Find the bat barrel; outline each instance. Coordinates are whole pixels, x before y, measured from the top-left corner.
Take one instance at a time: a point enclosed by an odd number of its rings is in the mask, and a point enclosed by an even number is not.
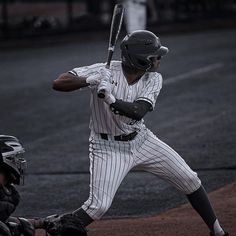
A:
[[[122,23],[124,12],[124,8],[122,4],[116,4],[114,8],[113,14],[110,31],[109,44],[107,58],[106,68],[110,69],[110,65],[113,54],[118,36],[119,34]],[[98,92],[98,97],[100,98],[104,98],[105,96],[105,91],[102,90]]]

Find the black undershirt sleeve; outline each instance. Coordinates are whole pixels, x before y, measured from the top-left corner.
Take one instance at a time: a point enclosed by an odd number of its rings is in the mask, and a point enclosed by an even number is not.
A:
[[[110,105],[111,110],[116,114],[130,118],[136,120],[140,120],[145,116],[147,112],[152,110],[152,106],[149,102],[141,100],[133,102],[127,102],[120,100],[116,100],[116,102]]]

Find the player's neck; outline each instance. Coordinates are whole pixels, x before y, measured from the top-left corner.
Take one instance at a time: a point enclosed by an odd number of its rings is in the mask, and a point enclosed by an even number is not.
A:
[[[134,70],[130,68],[128,68],[124,66],[122,66],[123,72],[126,79],[129,85],[131,85],[135,83],[144,75],[145,71],[138,70]]]

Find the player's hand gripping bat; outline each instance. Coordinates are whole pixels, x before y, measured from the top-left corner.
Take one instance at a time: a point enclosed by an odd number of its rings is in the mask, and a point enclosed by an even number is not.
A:
[[[116,4],[114,8],[113,14],[110,31],[109,44],[107,58],[106,68],[110,69],[110,63],[112,58],[116,43],[120,30],[122,23],[124,12],[124,8],[122,4]],[[98,97],[103,98],[105,97],[105,91],[101,90],[98,93]]]

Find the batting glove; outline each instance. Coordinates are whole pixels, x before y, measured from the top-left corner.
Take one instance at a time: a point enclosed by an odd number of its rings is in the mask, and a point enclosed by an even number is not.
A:
[[[89,87],[93,87],[96,86],[100,84],[101,80],[102,79],[101,74],[94,74],[96,75],[92,75],[86,78],[86,83],[87,83],[91,86]]]
[[[102,67],[99,71],[100,74],[103,80],[110,81],[111,81],[112,76],[111,71],[111,70],[104,67]]]
[[[109,105],[113,103],[115,103],[116,99],[115,98],[112,94],[113,93],[111,93],[115,85],[106,80],[102,80],[98,87],[98,93],[100,93],[100,91],[104,91],[103,92],[105,96],[105,97],[101,99],[104,99],[104,103],[105,102]]]

